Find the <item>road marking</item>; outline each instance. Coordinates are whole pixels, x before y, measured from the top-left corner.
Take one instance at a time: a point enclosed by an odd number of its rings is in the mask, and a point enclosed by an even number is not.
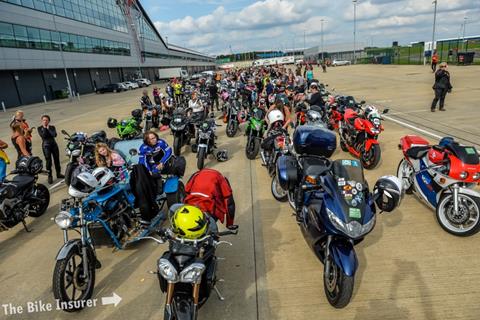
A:
[[[390,120],[399,124],[402,126],[407,127],[425,134],[438,139],[442,139],[443,137],[426,130],[418,128],[418,127],[411,125],[407,123],[393,118],[385,115],[383,115],[384,118]]]
[[[101,298],[102,302],[102,305],[113,304],[114,304],[114,308],[115,307],[119,304],[122,299],[122,298],[115,293],[114,292],[112,297],[103,297]]]
[[[373,102],[377,103],[383,103],[392,102],[392,100],[378,100]]]
[[[49,190],[53,190],[55,188],[59,186],[63,183],[64,183],[64,180],[62,180],[49,187]]]
[[[427,110],[415,110],[413,111],[400,112],[388,113],[391,115],[398,115],[405,114],[418,113],[431,112]]]

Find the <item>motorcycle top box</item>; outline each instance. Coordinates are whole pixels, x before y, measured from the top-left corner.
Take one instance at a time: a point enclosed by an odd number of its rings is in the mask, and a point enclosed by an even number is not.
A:
[[[316,126],[309,125],[305,125],[297,128],[294,133],[293,138],[293,142],[294,148],[296,153],[300,155],[306,154],[320,156],[329,157],[335,152],[337,143],[336,140],[336,135],[333,131],[323,128]]]

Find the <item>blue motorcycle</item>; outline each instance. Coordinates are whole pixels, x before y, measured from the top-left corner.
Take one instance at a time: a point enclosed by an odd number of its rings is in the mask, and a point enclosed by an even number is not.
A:
[[[341,160],[331,161],[326,156],[330,156],[331,152],[327,150],[327,144],[317,144],[318,139],[311,139],[310,134],[325,136],[324,142],[330,139],[329,132],[307,127],[294,134],[294,146],[297,156],[282,156],[277,162],[277,172],[281,186],[293,195],[297,221],[304,237],[309,246],[324,265],[324,290],[330,304],[337,308],[342,308],[349,304],[353,291],[355,274],[358,267],[358,262],[354,246],[359,243],[373,230],[376,220],[376,212],[375,201],[383,211],[392,211],[400,202],[402,191],[400,180],[395,177],[389,177],[381,178],[375,187],[374,195],[369,191],[368,186],[363,174],[363,168],[358,160]]]
[[[95,249],[99,247],[108,246],[118,250],[124,249],[130,244],[148,236],[158,228],[165,219],[165,215],[162,211],[163,207],[169,202],[168,191],[175,191],[179,200],[183,199],[183,184],[178,177],[167,177],[164,181],[164,192],[157,197],[157,204],[160,209],[147,227],[143,224],[138,210],[135,206],[135,198],[130,187],[127,168],[115,175],[107,169],[97,168],[98,174],[83,172],[74,177],[68,191],[71,198],[62,200],[59,214],[54,218],[55,222],[63,231],[64,244],[57,254],[55,268],[53,274],[53,290],[54,296],[59,302],[61,309],[68,312],[78,311],[84,308],[86,303],[92,296],[94,288],[96,270],[102,267],[97,257]],[[115,149],[123,155],[122,147],[131,147],[135,140],[117,142]],[[138,161],[137,154],[138,147],[129,150],[131,158],[128,162],[129,166]],[[81,237],[70,239],[68,231],[76,231]],[[98,181],[103,179],[104,183],[98,188]]]

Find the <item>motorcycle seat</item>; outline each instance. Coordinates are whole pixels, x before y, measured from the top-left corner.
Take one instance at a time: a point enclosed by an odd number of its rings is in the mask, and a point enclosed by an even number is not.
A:
[[[302,163],[304,175],[306,176],[308,175],[315,176],[319,175],[323,173],[329,168],[328,163],[326,160],[318,158],[319,157],[311,157],[305,156],[307,157],[302,157]]]
[[[406,155],[410,158],[415,159],[419,159],[425,156],[430,148],[430,146],[416,146],[412,147],[406,151]]]
[[[9,181],[16,186],[18,190],[20,190],[24,189],[28,186],[32,184],[35,179],[33,176],[27,175],[18,175],[14,177],[13,178],[13,179]]]
[[[479,157],[477,151],[474,147],[463,146],[459,144],[456,142],[452,142],[446,146],[446,149],[451,152],[459,159],[465,164],[476,165],[478,165],[480,161],[479,162]]]

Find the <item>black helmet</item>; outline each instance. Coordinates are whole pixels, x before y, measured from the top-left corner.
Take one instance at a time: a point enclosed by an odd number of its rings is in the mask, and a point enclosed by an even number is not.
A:
[[[106,142],[107,138],[106,137],[106,132],[102,130],[101,131],[95,132],[90,136],[90,141],[94,143],[105,142]]]
[[[228,154],[227,150],[219,150],[216,154],[215,156],[218,162],[224,162],[228,160]]]
[[[42,171],[43,167],[43,163],[41,159],[39,157],[35,156],[32,156],[28,157],[22,157],[16,161],[16,169],[18,173],[23,174],[27,174],[36,175],[40,173]]]
[[[110,129],[116,128],[117,124],[117,120],[114,118],[108,118],[107,123],[108,128],[112,128]]]
[[[142,110],[140,109],[134,109],[133,111],[132,109],[131,115],[135,118],[142,118]]]
[[[374,187],[374,197],[377,207],[381,210],[387,212],[391,212],[399,206],[401,201],[403,197],[404,192],[401,181],[398,177],[394,176],[384,176],[378,179]]]

